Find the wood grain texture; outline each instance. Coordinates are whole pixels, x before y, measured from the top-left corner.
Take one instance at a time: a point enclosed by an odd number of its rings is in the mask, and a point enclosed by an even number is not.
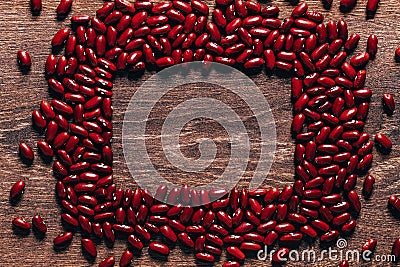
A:
[[[74,0],[72,12],[65,21],[56,21],[55,11],[58,1],[43,1],[43,9],[39,17],[31,16],[28,0],[0,1],[0,168],[1,172],[0,197],[0,266],[90,266],[81,253],[80,236],[75,236],[71,246],[62,252],[54,252],[52,244],[53,238],[63,231],[60,219],[60,209],[54,193],[55,181],[50,166],[36,156],[33,166],[27,167],[21,163],[17,154],[18,142],[24,141],[34,146],[42,137],[31,128],[31,111],[38,106],[40,101],[49,97],[43,73],[44,62],[50,51],[50,41],[54,33],[63,26],[68,26],[71,14],[93,14],[103,4],[101,0],[92,1]],[[382,155],[374,150],[374,163],[370,172],[377,180],[374,194],[370,200],[361,199],[363,206],[355,233],[347,239],[349,249],[359,249],[366,240],[373,237],[378,239],[377,255],[384,255],[388,254],[395,239],[399,237],[400,221],[389,214],[386,204],[389,194],[400,194],[400,150],[399,129],[400,113],[398,109],[391,118],[382,113],[381,99],[382,93],[392,93],[399,104],[400,98],[398,79],[400,75],[400,66],[393,61],[394,49],[400,45],[400,8],[397,1],[383,0],[374,19],[366,20],[365,13],[366,0],[358,1],[357,6],[348,14],[340,13],[337,0],[329,11],[324,10],[320,1],[309,1],[310,8],[323,12],[327,20],[345,18],[351,31],[361,34],[360,51],[364,50],[369,33],[379,37],[379,52],[376,59],[368,65],[368,73],[366,85],[374,91],[366,129],[371,135],[381,131],[388,135],[394,143],[394,150],[388,155]],[[274,163],[263,187],[276,186],[280,188],[293,182],[293,160],[294,146],[290,134],[291,113],[290,94],[290,79],[260,74],[250,76],[263,92],[271,107],[275,118],[277,129],[277,149]],[[136,79],[121,77],[116,79],[113,99],[115,112],[113,148],[115,152],[114,176],[118,186],[133,187],[134,183],[126,167],[123,157],[121,145],[121,131],[124,112],[133,93],[150,74],[146,73],[143,77]],[[11,220],[16,216],[22,216],[29,220],[36,214],[40,214],[47,223],[49,230],[44,240],[38,240],[32,233],[26,237],[21,237],[12,233]],[[134,259],[134,266],[196,266],[193,254],[175,247],[166,262],[151,258],[145,248],[142,254]],[[23,177],[27,182],[26,190],[21,202],[16,206],[11,206],[8,199],[9,191],[13,183]],[[32,70],[26,76],[20,72],[16,63],[16,53],[18,49],[27,49],[31,54],[33,62]],[[102,243],[98,245],[98,255],[95,265],[107,256],[114,255],[118,261],[127,243],[120,239],[111,250]],[[269,1],[262,4],[277,4],[281,9],[280,17],[285,18],[293,9],[287,1]],[[338,266],[338,261],[325,260],[312,264],[290,262],[287,266]],[[255,260],[247,260],[245,266],[261,265],[269,266],[270,262],[262,262]],[[303,244],[301,248],[311,247],[320,250],[318,243]],[[382,264],[376,262],[364,266],[391,266],[389,263]],[[357,185],[358,192],[362,188],[363,177],[359,177]],[[194,125],[189,131],[200,132]],[[224,255],[216,266],[220,266],[224,261]],[[352,266],[363,266],[360,262]],[[191,154],[189,145],[187,153]],[[180,177],[174,178],[183,181]]]

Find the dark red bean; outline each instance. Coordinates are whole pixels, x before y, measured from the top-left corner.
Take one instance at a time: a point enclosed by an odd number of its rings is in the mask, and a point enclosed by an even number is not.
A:
[[[195,253],[195,257],[199,260],[207,262],[214,262],[215,260],[214,256],[205,252],[200,252],[196,254]]]
[[[19,50],[17,53],[17,56],[18,62],[21,68],[25,69],[29,69],[31,67],[32,61],[31,63],[31,58],[28,52],[28,51],[23,50]]]
[[[81,241],[82,246],[87,253],[93,258],[95,258],[97,255],[97,251],[96,246],[92,240],[87,238],[82,238]]]
[[[229,254],[234,257],[240,260],[244,260],[245,259],[245,255],[238,247],[232,246],[228,246],[230,247],[226,247],[228,248],[226,249]]]
[[[126,267],[130,265],[133,258],[133,253],[129,250],[125,250],[122,254],[120,259],[119,266],[124,267]]]
[[[22,218],[20,217],[16,217],[12,222],[13,226],[17,229],[21,231],[29,231],[31,229],[31,225]]]
[[[98,266],[101,267],[110,267],[114,266],[115,262],[115,258],[112,256],[109,257],[100,262]]]
[[[70,11],[72,6],[73,0],[61,0],[56,10],[57,16],[61,17],[65,17]]]
[[[225,262],[222,266],[223,267],[240,267],[240,263],[235,261],[229,261]]]
[[[377,244],[377,240],[375,239],[370,239],[366,241],[366,242],[362,247],[362,251],[365,252],[363,251],[370,250],[368,251],[374,252]]]
[[[347,51],[351,51],[355,49],[357,46],[360,39],[360,35],[359,35],[355,33],[353,34],[352,34],[346,42],[344,46],[344,47]]]
[[[367,42],[367,47],[366,51],[370,56],[373,59],[377,53],[378,47],[378,39],[376,35],[370,35]]]
[[[54,47],[62,45],[67,39],[70,33],[70,29],[64,28],[62,29],[60,29],[54,36],[51,42],[52,46]]]
[[[393,113],[395,109],[395,102],[393,96],[390,94],[383,94],[383,98],[382,96],[384,106],[386,110],[389,115],[393,114]]]
[[[355,6],[356,2],[356,0],[341,0],[340,3],[340,8],[341,6],[342,10],[347,11],[351,9]]]
[[[41,12],[42,6],[42,1],[40,0],[30,0],[30,2],[31,12],[35,15],[36,15]]]
[[[308,5],[304,2],[299,4],[293,9],[291,16],[294,18],[300,17],[301,16],[305,14],[308,8]]]
[[[153,251],[161,254],[166,256],[167,255],[168,255],[170,250],[169,249],[166,245],[160,242],[151,242],[149,245],[149,249]]]
[[[54,246],[59,247],[65,246],[66,245],[70,243],[73,237],[73,233],[71,232],[65,232],[54,238],[53,242]]]
[[[372,175],[368,175],[365,179],[364,181],[363,188],[363,192],[365,196],[370,197],[372,193],[374,184],[375,183],[375,179]]]
[[[14,183],[10,191],[10,200],[13,201],[14,201],[21,197],[24,192],[25,186],[25,181],[23,180],[19,180],[18,182]]]
[[[366,9],[367,14],[370,15],[370,16],[375,14],[376,12],[380,1],[378,0],[368,0],[367,4]]]
[[[350,64],[355,67],[360,67],[366,64],[368,61],[370,57],[368,53],[367,52],[363,52],[353,56],[350,60]]]
[[[398,239],[394,242],[394,243],[392,247],[392,253],[390,253],[396,257],[396,261],[399,261],[400,257],[400,238]]]
[[[382,147],[387,150],[390,150],[392,147],[392,143],[389,138],[385,135],[381,133],[379,133],[375,135],[375,139],[376,143],[380,145]]]
[[[346,223],[346,224],[342,226],[341,230],[342,230],[344,234],[351,234],[354,230],[356,226],[356,221],[354,220],[350,220],[350,221]]]
[[[28,144],[24,143],[21,142],[19,145],[19,151],[20,157],[28,162],[32,162],[34,158],[34,154],[32,149]]]
[[[35,230],[39,233],[43,235],[47,232],[47,227],[40,215],[37,215],[32,218],[32,224]]]
[[[356,191],[353,190],[349,192],[347,196],[351,205],[356,212],[359,213],[361,209],[361,205],[358,194],[357,195]]]

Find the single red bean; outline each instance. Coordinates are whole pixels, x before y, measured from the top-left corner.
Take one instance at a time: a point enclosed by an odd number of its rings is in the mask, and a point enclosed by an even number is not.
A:
[[[222,266],[223,267],[240,267],[240,263],[235,261],[229,261],[225,262]]]
[[[363,186],[363,191],[364,195],[368,197],[372,194],[373,188],[375,182],[375,178],[371,175],[369,175],[365,178]]]
[[[396,62],[399,62],[400,60],[400,48],[397,48],[395,51],[395,58]]]
[[[109,257],[100,262],[98,266],[101,267],[110,267],[114,266],[115,262],[115,258],[112,256]]]
[[[30,68],[32,63],[31,62],[31,58],[28,52],[28,51],[23,50],[19,50],[17,53],[17,56],[18,62],[21,68],[28,69]]]
[[[377,55],[378,45],[378,39],[376,35],[370,35],[367,42],[367,47],[366,52],[368,52],[368,53],[372,59],[375,58],[376,53]]]
[[[299,4],[293,9],[291,16],[294,18],[300,17],[301,16],[305,14],[308,8],[308,7],[307,3],[304,2]]]
[[[30,0],[30,2],[31,12],[35,15],[36,15],[41,12],[42,6],[42,1],[40,0]]]
[[[29,162],[33,161],[34,157],[34,154],[32,149],[28,144],[24,143],[21,142],[19,145],[19,152],[20,156],[23,160],[27,160]]]
[[[275,253],[274,253],[272,258],[272,262],[276,264],[281,264],[288,256],[290,251],[289,248],[280,247]]]
[[[14,201],[21,197],[24,192],[25,186],[25,181],[23,180],[19,180],[18,182],[14,183],[10,191],[10,200],[13,201]]]
[[[377,244],[377,240],[375,239],[370,239],[366,241],[366,242],[362,247],[362,251],[365,252],[363,251],[370,250],[368,251],[374,252]]]
[[[389,138],[385,135],[381,133],[379,133],[375,135],[375,139],[376,143],[383,147],[384,149],[389,150],[392,148],[392,143]]]
[[[43,235],[47,232],[47,227],[40,215],[37,215],[32,218],[32,224],[35,230],[39,233]]]
[[[196,258],[202,261],[209,262],[214,262],[215,260],[214,256],[205,252],[200,252],[195,255]]]
[[[350,64],[355,67],[360,67],[367,63],[370,58],[370,56],[367,52],[363,52],[353,56],[350,60]]]
[[[344,48],[348,51],[354,50],[357,46],[360,39],[360,35],[359,35],[355,33],[353,34],[352,34],[346,42],[344,46]]]
[[[232,246],[230,246],[226,249],[229,254],[236,258],[240,260],[244,260],[245,259],[245,255],[238,247]]]
[[[396,240],[395,241],[392,247],[392,253],[390,253],[396,257],[396,261],[398,261],[400,258],[400,238]]]
[[[350,203],[356,212],[359,213],[361,209],[361,205],[358,194],[357,195],[356,191],[353,190],[349,192],[348,195],[347,194]]]
[[[393,113],[395,109],[395,102],[393,96],[390,94],[383,94],[383,98],[382,96],[384,106],[386,110],[389,115],[393,114]]]
[[[82,246],[87,253],[93,258],[95,258],[97,255],[97,251],[96,246],[92,240],[87,238],[82,238],[81,241]]]
[[[340,234],[339,231],[335,230],[332,230],[324,234],[320,237],[321,242],[327,242],[327,243],[331,242],[339,237]]]
[[[351,234],[354,230],[356,226],[356,221],[354,220],[350,220],[349,222],[342,226],[341,230],[342,230],[344,234]]]
[[[378,0],[368,0],[367,4],[366,9],[368,15],[374,15],[376,12],[380,1]]]
[[[53,239],[54,246],[59,247],[65,246],[66,245],[71,242],[71,241],[73,237],[73,233],[71,232],[65,232]]]
[[[73,0],[61,0],[56,10],[57,16],[61,17],[65,17],[70,11],[72,6]]]
[[[149,245],[149,249],[153,251],[161,254],[166,256],[167,255],[168,255],[170,250],[169,249],[166,245],[160,242],[151,242]]]
[[[53,47],[62,45],[67,39],[70,33],[70,29],[64,28],[62,29],[60,29],[54,36],[51,42],[51,43]]]
[[[342,10],[347,11],[351,9],[355,6],[356,2],[356,0],[341,0],[340,3],[340,8],[341,6]]]
[[[133,253],[129,250],[127,250],[129,249],[125,250],[122,254],[120,259],[119,266],[124,267],[126,267],[130,265],[132,261],[133,257]]]

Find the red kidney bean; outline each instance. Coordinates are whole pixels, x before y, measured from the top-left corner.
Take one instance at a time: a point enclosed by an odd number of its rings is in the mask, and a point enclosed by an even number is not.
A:
[[[226,249],[229,254],[234,257],[240,260],[244,260],[245,259],[245,255],[238,247],[232,246],[228,246],[230,247],[226,247],[228,248]]]
[[[290,250],[287,248],[281,247],[275,252],[272,258],[272,262],[275,264],[280,264],[285,261],[282,260],[285,259],[288,257]]]
[[[10,200],[13,201],[14,201],[21,197],[24,192],[25,186],[25,181],[23,180],[19,180],[18,182],[14,183],[10,191]]]
[[[96,246],[92,240],[87,238],[82,238],[81,241],[82,246],[87,253],[93,258],[95,258],[97,255],[97,251]]]
[[[341,0],[340,2],[340,6],[343,11],[347,11],[351,9],[355,6],[356,2],[356,0]]]
[[[395,51],[395,58],[396,62],[399,62],[400,58],[400,48],[397,48]]]
[[[305,14],[308,8],[308,5],[304,2],[299,4],[293,9],[293,10],[291,14],[292,17],[295,18],[300,17]]]
[[[122,254],[120,259],[119,266],[124,267],[126,267],[130,265],[133,258],[133,253],[129,250],[125,250]]]
[[[366,242],[362,247],[362,251],[365,252],[363,251],[370,250],[368,251],[374,252],[377,244],[377,240],[375,239],[370,239],[366,241]]]
[[[394,243],[392,247],[392,253],[390,253],[396,257],[396,261],[398,261],[400,258],[400,238],[398,239],[394,242]]]
[[[235,261],[229,261],[225,262],[222,266],[225,267],[239,267],[240,265],[240,263]]]
[[[196,254],[195,253],[195,257],[199,260],[207,262],[214,262],[215,260],[214,256],[205,252],[200,252]]]
[[[36,15],[41,12],[42,6],[42,1],[40,0],[30,0],[30,2],[31,12],[35,15]]]
[[[28,52],[28,51],[23,50],[19,50],[17,53],[17,56],[18,62],[21,68],[25,69],[29,69],[30,68],[32,63],[31,62],[31,58]]]
[[[71,232],[65,232],[59,235],[55,238],[54,238],[53,242],[54,246],[58,247],[62,247],[70,243],[73,237],[73,233]]]
[[[109,257],[100,262],[98,266],[101,267],[110,267],[114,266],[115,262],[115,258],[112,256]]]
[[[375,139],[376,143],[386,150],[390,150],[392,147],[392,143],[389,138],[385,135],[381,133],[379,133],[375,135]]]
[[[344,47],[347,51],[351,51],[355,49],[358,45],[358,43],[360,39],[360,35],[353,33],[348,39],[344,45]]]
[[[361,209],[361,205],[358,194],[357,195],[356,191],[353,190],[349,192],[347,196],[351,205],[356,212],[359,213]]]
[[[368,0],[367,3],[366,9],[367,15],[373,16],[376,12],[379,4],[379,0]]]
[[[370,58],[369,54],[367,52],[363,52],[353,56],[350,60],[350,64],[355,67],[360,67],[367,63]]]
[[[393,114],[393,113],[395,109],[395,102],[393,96],[390,94],[383,94],[383,98],[382,96],[384,107],[386,111],[389,115]]]
[[[40,215],[37,215],[32,218],[32,224],[35,230],[39,233],[43,235],[47,232],[47,227]]]
[[[374,184],[375,183],[375,179],[372,175],[368,175],[365,179],[364,181],[363,188],[363,192],[366,197],[370,197],[372,193]]]
[[[160,242],[151,242],[149,245],[149,249],[155,252],[159,253],[163,255],[168,255],[169,253],[169,248],[164,244]]]
[[[70,33],[70,29],[64,28],[62,29],[60,29],[54,36],[51,42],[52,46],[55,47],[62,45],[67,39]]]
[[[71,23],[74,24],[79,25],[83,24],[83,25],[87,24],[90,20],[90,16],[88,15],[75,15],[71,17]]]
[[[73,0],[60,0],[59,6],[58,4],[56,11],[57,15],[57,16],[61,17],[65,17],[70,11],[72,6]]]
[[[378,39],[376,35],[370,35],[367,42],[367,47],[366,51],[370,56],[373,59],[377,53],[378,47]]]
[[[32,162],[34,158],[34,153],[32,149],[28,144],[21,142],[19,145],[19,152],[21,159],[26,161],[28,162]]]

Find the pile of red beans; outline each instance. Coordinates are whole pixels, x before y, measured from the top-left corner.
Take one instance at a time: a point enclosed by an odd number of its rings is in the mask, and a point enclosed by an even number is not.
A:
[[[41,156],[50,160],[54,157],[53,168],[57,178],[56,193],[63,207],[62,219],[67,231],[54,239],[54,247],[59,248],[68,245],[78,229],[81,233],[83,250],[93,259],[98,254],[93,240],[102,239],[112,244],[117,236],[125,237],[130,245],[120,258],[120,266],[128,266],[133,258],[133,251],[140,251],[148,244],[150,251],[166,256],[170,253],[169,245],[178,242],[192,249],[200,262],[215,262],[225,249],[231,259],[222,266],[240,266],[250,253],[279,242],[279,249],[272,259],[276,262],[281,261],[277,255],[289,254],[289,248],[296,247],[306,237],[328,243],[353,232],[356,226],[356,218],[361,209],[359,195],[354,188],[357,181],[357,174],[366,172],[372,164],[372,150],[374,143],[363,129],[368,112],[372,91],[364,86],[366,75],[365,66],[377,53],[377,37],[372,35],[368,39],[367,51],[355,55],[346,61],[357,46],[360,38],[358,34],[349,35],[345,20],[324,22],[322,13],[308,10],[306,2],[295,7],[290,17],[280,20],[278,6],[261,7],[258,2],[238,0],[216,0],[211,23],[207,19],[209,7],[201,0],[163,2],[156,4],[145,1],[131,3],[124,0],[104,3],[94,17],[80,15],[71,17],[73,31],[67,28],[57,31],[51,43],[56,50],[64,51],[64,55],[49,55],[45,67],[49,88],[54,98],[50,101],[43,100],[32,115],[34,127],[44,132],[45,139],[36,143]],[[295,155],[295,182],[281,191],[276,188],[249,191],[234,189],[230,192],[219,189],[197,192],[187,187],[168,189],[161,186],[157,192],[157,199],[166,199],[176,205],[168,205],[154,199],[145,189],[117,189],[112,176],[113,153],[111,148],[113,79],[117,71],[141,72],[147,69],[154,70],[189,61],[217,62],[243,69],[284,71],[293,75],[291,89],[294,106],[294,116],[291,127],[296,144]],[[27,144],[21,143],[20,152],[23,160],[33,162],[33,151]],[[379,134],[374,138],[383,150],[390,151],[392,144],[385,135]],[[20,180],[12,189],[10,197],[14,200],[23,193],[25,182]],[[375,179],[369,175],[364,182],[364,196],[371,196]],[[31,225],[20,217],[12,221],[16,228],[29,231]],[[22,66],[30,67],[30,55],[22,51],[17,55]],[[41,233],[46,233],[46,227],[41,218],[35,217],[32,224]],[[389,95],[384,97],[386,110],[394,112],[394,98]],[[98,266],[113,266],[116,260],[111,255]],[[393,254],[400,258],[400,239],[393,245]],[[400,201],[393,197],[389,202],[400,211]],[[366,249],[375,248],[377,242],[369,239]]]

